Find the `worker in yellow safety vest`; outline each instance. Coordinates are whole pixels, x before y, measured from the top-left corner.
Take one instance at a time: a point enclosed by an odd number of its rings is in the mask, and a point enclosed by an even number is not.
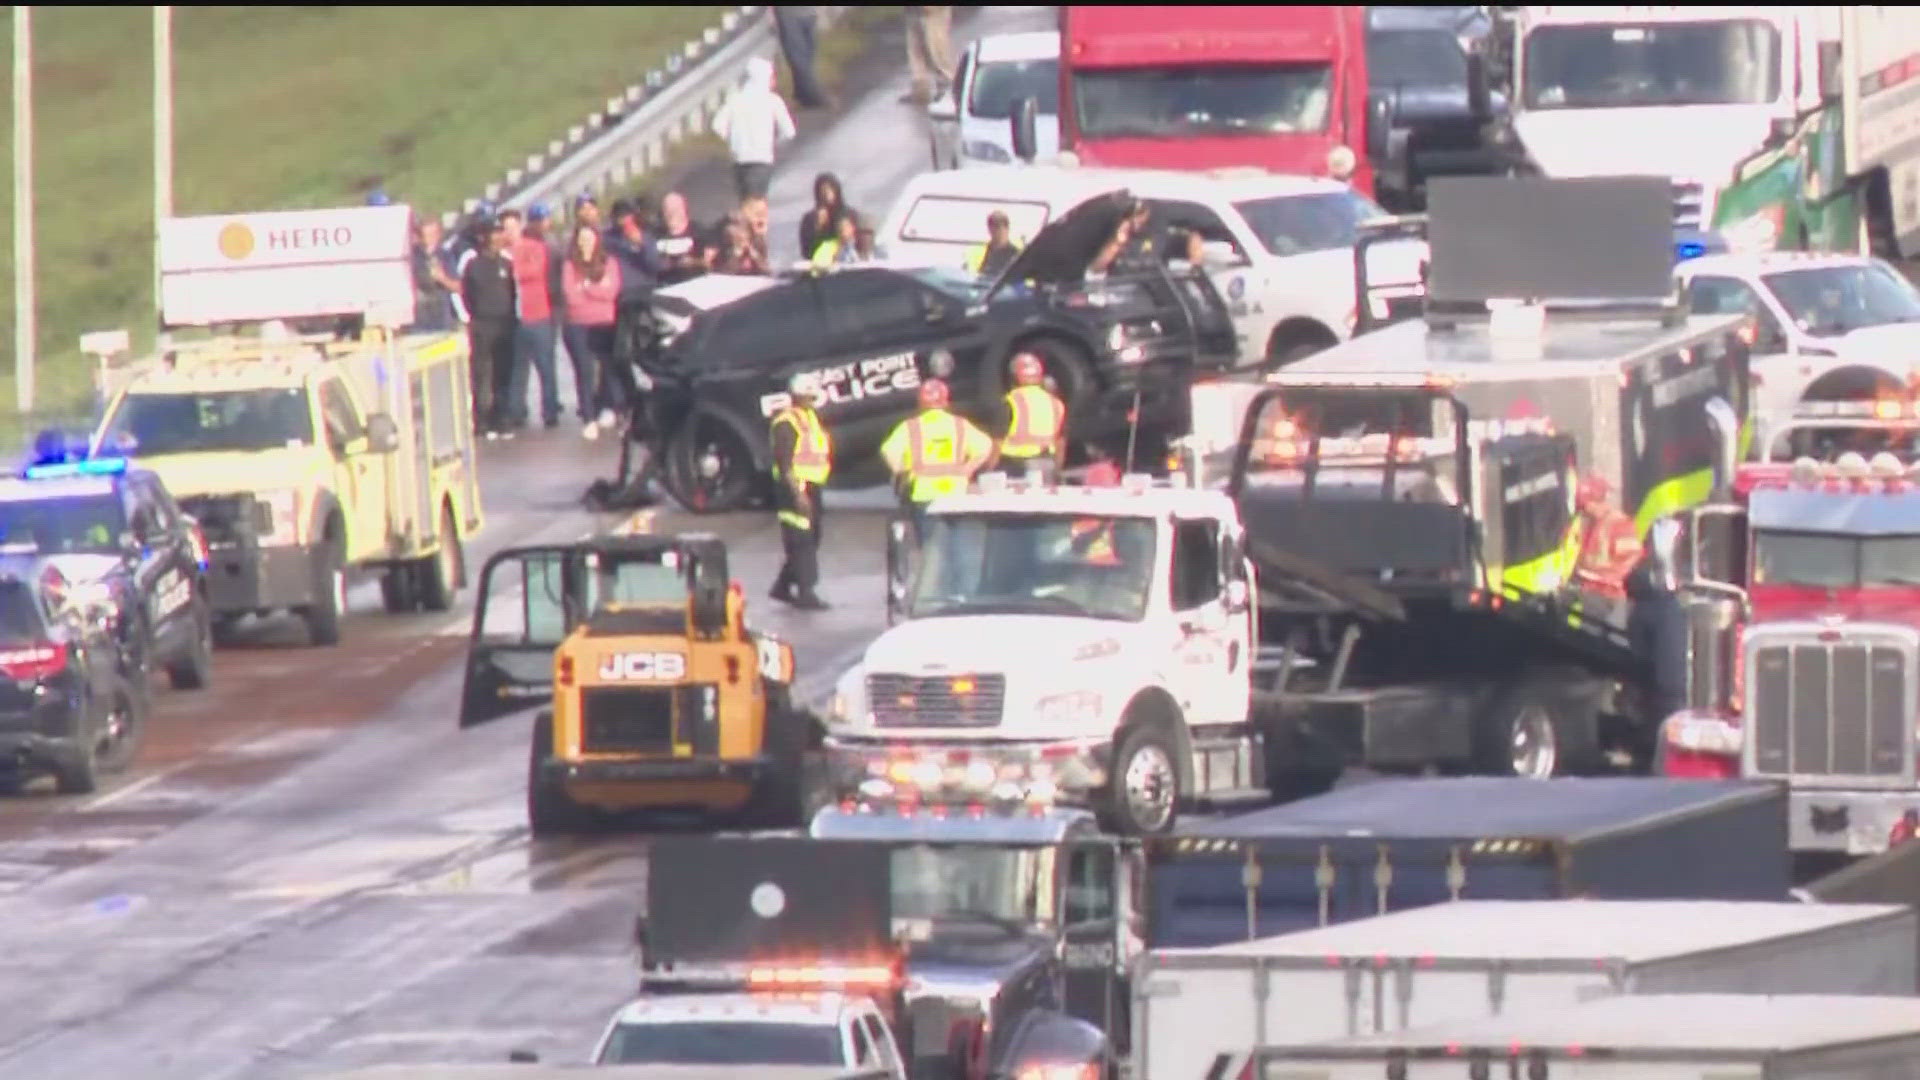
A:
[[[770,594],[773,599],[804,610],[821,610],[829,606],[817,596],[819,547],[822,521],[822,491],[831,473],[831,438],[816,410],[821,391],[813,375],[802,373],[789,380],[789,403],[775,414],[770,424],[777,517],[780,525],[784,558]]]
[[[1039,356],[1023,351],[1012,358],[1010,365],[1015,385],[1005,398],[1009,414],[1008,429],[999,446],[999,468],[1010,477],[1050,479],[1057,471],[1062,453],[1067,409],[1062,401],[1044,385],[1045,369]]]
[[[896,492],[909,511],[917,533],[923,523],[926,505],[934,498],[964,492],[975,473],[992,465],[996,455],[993,440],[970,421],[949,411],[950,393],[946,382],[936,378],[922,382],[918,398],[920,412],[897,426],[882,445],[880,453],[893,474]]]
[[[968,272],[981,277],[997,277],[1022,249],[1022,245],[1011,237],[1009,216],[1003,211],[996,209],[988,215],[988,241],[968,248],[964,261],[964,267]]]

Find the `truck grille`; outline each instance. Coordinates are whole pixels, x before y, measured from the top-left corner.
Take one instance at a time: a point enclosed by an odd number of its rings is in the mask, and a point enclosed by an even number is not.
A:
[[[590,687],[581,691],[582,751],[586,753],[647,753],[672,754],[677,687]]]
[[[1707,215],[1706,191],[1700,182],[1673,180],[1674,223],[1677,228],[1688,229],[1704,229]]]
[[[1004,675],[962,675],[917,677],[893,674],[872,674],[867,679],[868,698],[876,727],[984,727],[997,725],[1001,720],[1005,695]]]
[[[250,531],[255,537],[272,533],[271,511],[267,504],[246,495],[203,495],[180,498],[178,502],[183,512],[195,519],[209,545],[235,544]]]
[[[1909,701],[1912,670],[1909,651],[1890,642],[1851,640],[1832,642],[1769,639],[1749,644],[1748,707],[1753,772],[1759,776],[1843,778],[1886,781],[1907,777],[1914,760],[1914,719]]]

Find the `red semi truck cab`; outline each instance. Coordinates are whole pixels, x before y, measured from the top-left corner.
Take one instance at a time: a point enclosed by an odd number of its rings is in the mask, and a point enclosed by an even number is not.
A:
[[[1711,588],[1745,596],[1726,608],[1716,648],[1701,649],[1700,622],[1695,623],[1695,655],[1724,658],[1710,702],[1695,694],[1690,708],[1669,718],[1661,729],[1663,773],[1678,777],[1771,779],[1790,786],[1791,848],[1865,856],[1912,838],[1920,819],[1920,537],[1920,469],[1911,464],[1911,429],[1887,435],[1909,453],[1844,453],[1835,461],[1743,465],[1735,479],[1735,505],[1713,508],[1735,527],[1720,533],[1737,552],[1735,580]]]
[[[1373,195],[1373,174],[1367,153],[1368,84],[1365,57],[1365,8],[1358,6],[1245,7],[1247,6],[1061,6],[1060,144],[1088,165],[1189,170],[1247,167],[1345,180],[1368,197]]]

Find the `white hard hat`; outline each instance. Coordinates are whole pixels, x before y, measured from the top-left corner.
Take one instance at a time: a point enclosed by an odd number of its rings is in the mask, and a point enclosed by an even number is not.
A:
[[[820,396],[820,387],[818,377],[813,373],[809,372],[795,373],[789,378],[788,385],[789,393],[795,397],[803,397],[816,398]]]

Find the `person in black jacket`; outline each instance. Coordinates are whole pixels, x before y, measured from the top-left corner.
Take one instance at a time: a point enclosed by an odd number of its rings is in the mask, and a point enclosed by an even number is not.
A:
[[[468,260],[461,276],[461,296],[469,317],[471,389],[475,430],[496,438],[506,426],[494,394],[497,374],[511,370],[514,339],[518,329],[516,281],[508,249],[508,229],[497,219],[490,223],[487,248]]]
[[[1686,707],[1688,696],[1688,648],[1689,628],[1686,609],[1668,580],[1668,574],[1656,555],[1648,553],[1628,573],[1624,585],[1630,605],[1626,625],[1630,645],[1644,672],[1649,730],[1639,733],[1643,741],[1638,749],[1651,764],[1660,746],[1660,728],[1668,717]]]

